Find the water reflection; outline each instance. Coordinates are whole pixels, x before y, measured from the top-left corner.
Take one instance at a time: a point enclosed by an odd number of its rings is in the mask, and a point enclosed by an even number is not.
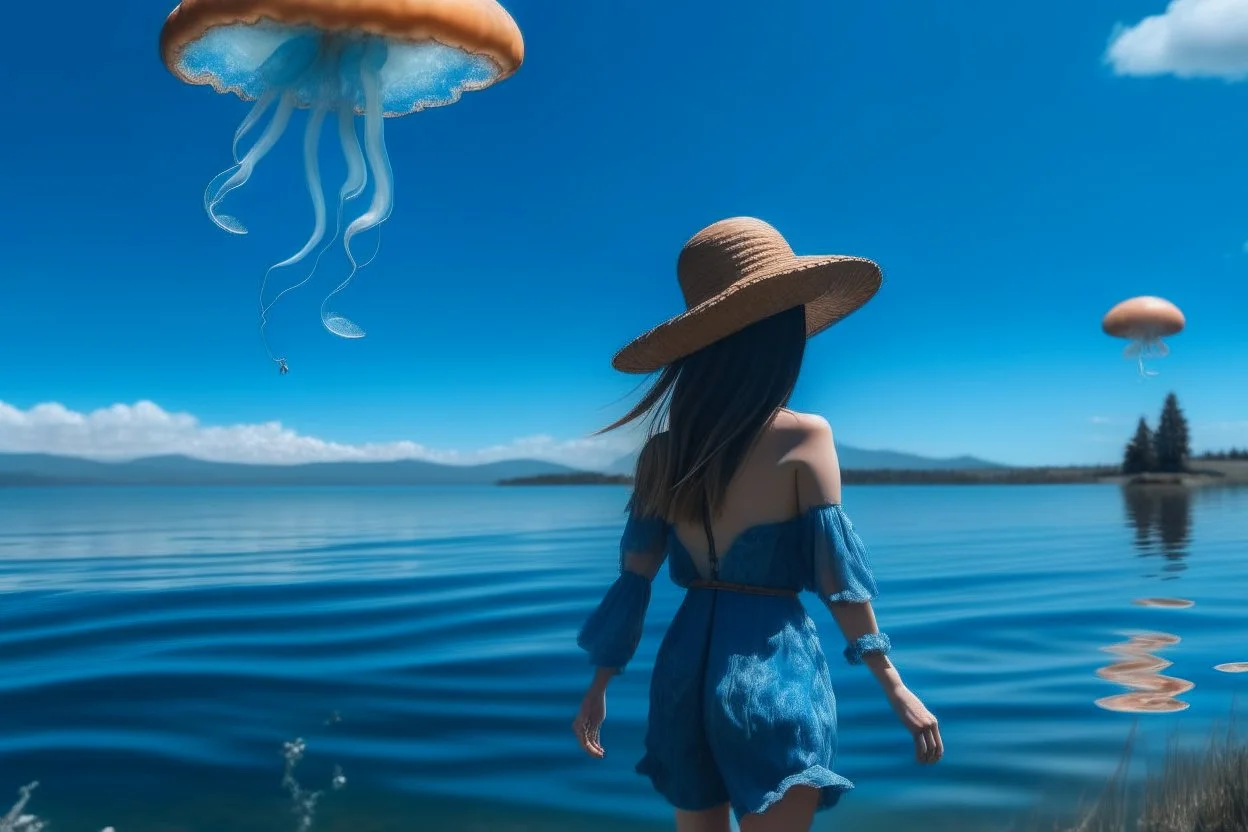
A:
[[[1133,603],[1138,606],[1171,609],[1185,609],[1194,606],[1195,602],[1189,599],[1152,597],[1136,599]]]
[[[1192,516],[1191,504],[1192,498],[1191,489],[1181,486],[1156,485],[1138,486],[1129,485],[1121,487],[1128,526],[1135,529],[1135,544],[1143,556],[1161,554],[1167,561],[1162,571],[1173,573],[1186,569],[1183,559],[1187,554],[1191,536]]]
[[[1176,697],[1192,689],[1195,684],[1188,680],[1162,675],[1161,671],[1171,666],[1172,662],[1156,656],[1153,652],[1179,643],[1179,637],[1168,633],[1153,632],[1130,635],[1127,641],[1101,648],[1106,652],[1120,656],[1120,660],[1097,670],[1098,677],[1128,687],[1129,692],[1098,699],[1095,704],[1107,710],[1134,713],[1160,713],[1186,710],[1190,705]]]

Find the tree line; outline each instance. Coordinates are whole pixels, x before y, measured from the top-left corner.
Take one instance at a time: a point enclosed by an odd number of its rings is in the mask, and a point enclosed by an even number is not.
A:
[[[1156,430],[1151,429],[1146,419],[1141,416],[1134,436],[1125,448],[1122,468],[1123,474],[1136,474],[1153,472],[1178,473],[1186,471],[1191,456],[1189,427],[1175,394],[1171,392],[1165,399]]]
[[[1215,461],[1240,460],[1248,460],[1248,449],[1242,449],[1232,448],[1228,450],[1213,452],[1206,452],[1198,456],[1199,459]]]

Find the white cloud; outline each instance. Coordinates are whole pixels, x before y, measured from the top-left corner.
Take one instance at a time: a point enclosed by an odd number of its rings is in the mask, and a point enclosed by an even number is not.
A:
[[[1105,59],[1119,75],[1141,76],[1171,74],[1182,78],[1215,77],[1233,80],[1248,78],[1248,0],[1172,0],[1163,13],[1147,17],[1131,26],[1119,24],[1112,34]]]
[[[1089,420],[1091,424],[1098,425],[1111,425],[1116,423],[1118,421],[1110,417],[1093,415]]]
[[[539,459],[590,469],[603,467],[634,449],[636,439],[628,430],[600,437],[559,440],[549,436],[523,437],[504,444],[467,451],[430,448],[412,441],[358,444],[338,443],[300,434],[278,422],[216,426],[203,425],[191,414],[167,412],[151,401],[141,401],[132,405],[118,404],[88,413],[75,412],[58,403],[42,403],[24,411],[0,401],[0,452],[46,453],[106,460],[120,460],[153,455],[180,454],[212,461],[280,464],[333,461],[382,461],[416,459],[452,464],[470,464],[520,458]]]

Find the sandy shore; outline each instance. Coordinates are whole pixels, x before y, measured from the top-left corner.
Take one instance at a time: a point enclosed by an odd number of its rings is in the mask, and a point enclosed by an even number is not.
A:
[[[1102,478],[1104,482],[1124,484],[1135,486],[1166,486],[1197,487],[1239,485],[1248,485],[1248,460],[1211,461],[1207,460],[1194,460],[1189,465],[1190,471],[1180,474],[1162,474],[1158,473],[1129,476],[1118,475]]]

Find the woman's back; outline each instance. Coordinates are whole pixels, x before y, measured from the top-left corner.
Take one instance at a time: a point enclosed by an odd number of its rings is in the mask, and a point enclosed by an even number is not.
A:
[[[725,494],[721,510],[712,517],[711,526],[717,554],[722,558],[740,535],[755,527],[784,523],[795,518],[810,506],[839,502],[839,487],[830,482],[828,467],[835,475],[836,459],[825,452],[831,445],[829,428],[823,418],[782,408],[763,430],[734,473]],[[710,578],[709,546],[703,524],[684,521],[672,524],[677,538],[689,554],[701,577]]]

